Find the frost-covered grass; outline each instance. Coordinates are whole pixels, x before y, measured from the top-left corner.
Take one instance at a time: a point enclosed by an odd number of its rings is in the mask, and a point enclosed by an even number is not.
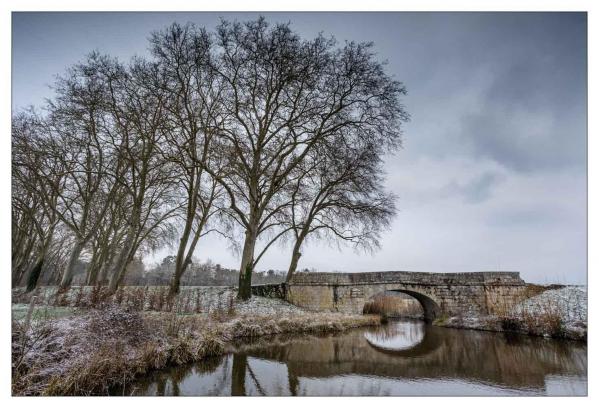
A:
[[[42,320],[51,319],[69,316],[77,313],[78,308],[70,307],[49,306],[45,305],[46,306],[39,306],[34,309],[31,319],[34,320]],[[26,316],[29,308],[29,304],[12,304],[12,320],[23,320]]]
[[[90,395],[107,394],[110,387],[124,384],[143,374],[169,365],[182,364],[225,352],[229,344],[237,339],[287,333],[328,333],[361,326],[381,324],[377,316],[355,316],[332,313],[315,313],[302,310],[278,300],[253,297],[250,301],[224,305],[207,313],[183,314],[174,309],[170,312],[152,311],[137,311],[129,306],[103,302],[96,309],[80,310],[78,314],[52,319],[35,320],[26,333],[21,321],[13,318],[12,355],[13,395]]]
[[[587,288],[582,286],[566,286],[562,288],[548,290],[521,302],[501,318],[503,325],[515,330],[548,337],[586,338],[587,328]]]
[[[181,287],[179,295],[172,299],[168,299],[168,287],[164,286],[143,287],[139,286],[128,286],[119,288],[114,295],[108,296],[106,287],[73,287],[67,291],[61,292],[55,287],[41,287],[30,293],[25,293],[24,288],[14,289],[12,293],[13,304],[29,304],[33,296],[37,297],[35,304],[56,307],[93,308],[102,303],[118,304],[129,309],[141,311],[176,312],[180,314],[194,314],[201,313],[208,314],[229,308],[233,305],[237,311],[259,314],[284,313],[302,313],[302,310],[280,299],[269,299],[258,297],[252,297],[248,302],[241,302],[236,299],[237,292],[235,287],[217,286],[208,287],[196,286]]]
[[[582,286],[567,286],[562,288],[544,291],[538,295],[525,300],[514,307],[513,315],[535,315],[539,316],[548,313],[556,314],[565,324],[587,321],[587,308],[588,292],[586,287]]]

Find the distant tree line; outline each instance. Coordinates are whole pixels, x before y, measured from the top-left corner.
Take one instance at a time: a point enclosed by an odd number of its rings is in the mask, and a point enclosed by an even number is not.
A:
[[[195,261],[190,264],[181,282],[181,286],[236,286],[238,282],[239,272],[237,269],[225,268],[208,260],[204,262]],[[156,265],[148,270],[140,270],[132,276],[127,275],[126,284],[131,285],[169,285],[175,268],[175,256],[168,256],[163,259],[161,263]],[[281,283],[285,281],[285,271],[276,271],[271,269],[266,271],[253,271],[252,282],[256,284],[270,284]]]
[[[175,267],[176,256],[170,255],[164,258],[158,263],[149,267],[144,264],[140,257],[136,257],[129,263],[122,286],[168,286],[171,282]],[[189,265],[187,270],[181,281],[181,286],[236,286],[238,282],[239,270],[227,268],[213,262],[209,259],[204,262],[194,259]],[[253,271],[252,284],[277,284],[285,281],[286,271],[271,270]],[[89,266],[88,261],[80,260],[76,265],[72,284],[77,285],[85,285],[86,279],[86,272]],[[43,283],[44,276],[39,280]],[[304,271],[310,271],[306,267]]]
[[[286,279],[290,279],[298,266],[302,248],[308,240],[325,239],[367,250],[378,248],[380,235],[396,212],[394,195],[384,190],[383,156],[400,147],[401,123],[409,119],[400,100],[406,88],[386,73],[384,65],[376,59],[370,43],[338,43],[321,35],[306,41],[284,24],[270,25],[263,18],[245,23],[222,21],[213,33],[192,24],[174,24],[149,36],[149,58],[135,57],[126,64],[96,51],[58,77],[53,87],[54,95],[39,111],[33,108],[12,115],[12,286],[24,284],[30,291],[41,282],[69,287],[82,264],[85,285],[107,285],[112,292],[125,282],[139,256],[175,242],[176,253],[168,267],[170,292],[173,296],[194,268],[192,258],[199,241],[209,234],[221,234],[241,255],[241,263],[235,273],[241,299],[248,299],[256,265],[274,243],[292,247]]]

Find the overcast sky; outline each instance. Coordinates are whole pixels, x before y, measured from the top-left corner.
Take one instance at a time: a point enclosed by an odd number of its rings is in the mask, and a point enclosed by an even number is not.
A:
[[[412,119],[404,128],[404,147],[397,155],[387,158],[387,187],[399,196],[399,214],[382,240],[382,249],[370,256],[316,242],[305,248],[299,266],[324,271],[357,271],[402,270],[448,272],[454,271],[519,270],[525,280],[533,282],[585,283],[587,270],[586,206],[586,13],[263,13],[270,22],[288,22],[307,39],[322,32],[339,40],[373,41],[380,58],[388,61],[388,70],[409,89],[404,103]],[[172,22],[194,22],[212,29],[221,18],[247,20],[258,14],[243,13],[13,13],[13,110],[44,103],[54,76],[95,49],[128,60],[131,56],[147,54],[147,34]],[[239,260],[217,236],[209,236],[198,246],[196,257],[237,268]],[[257,269],[287,269],[289,259],[289,248],[273,247]],[[164,250],[147,259],[158,260],[173,250]]]

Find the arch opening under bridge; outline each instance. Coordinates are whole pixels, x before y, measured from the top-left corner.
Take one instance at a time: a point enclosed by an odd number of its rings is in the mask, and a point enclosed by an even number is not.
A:
[[[441,307],[429,296],[414,290],[398,289],[388,289],[377,293],[365,300],[364,305],[362,308],[362,313],[383,313],[393,316],[395,312],[399,312],[399,317],[422,317],[425,321],[430,322],[441,316]],[[418,311],[410,310],[408,302],[404,303],[403,306],[395,304],[393,301],[385,302],[385,299],[393,299],[394,295],[401,294],[407,295],[407,299],[404,295],[400,299],[405,300],[415,300],[421,307],[421,313]],[[368,307],[374,303],[375,307]],[[379,299],[379,303],[375,302]]]

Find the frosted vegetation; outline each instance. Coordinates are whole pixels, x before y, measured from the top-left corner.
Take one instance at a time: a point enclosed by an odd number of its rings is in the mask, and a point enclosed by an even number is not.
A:
[[[92,309],[40,306],[39,309],[48,311],[37,314],[28,328],[25,324],[23,316],[24,305],[14,305],[12,336],[13,395],[75,395],[106,394],[111,386],[122,385],[145,373],[171,365],[182,364],[227,352],[229,344],[237,339],[245,339],[284,333],[323,333],[339,331],[354,327],[380,324],[380,317],[372,315],[353,316],[331,313],[313,313],[305,311],[280,300],[255,297],[247,301],[236,300],[234,290],[218,288],[205,291],[205,295],[220,299],[231,299],[231,303],[215,301],[222,306],[203,313],[178,313],[176,307],[169,311],[138,311],[125,304],[121,305],[110,302],[99,303]],[[57,312],[63,309],[73,313],[69,317]]]

